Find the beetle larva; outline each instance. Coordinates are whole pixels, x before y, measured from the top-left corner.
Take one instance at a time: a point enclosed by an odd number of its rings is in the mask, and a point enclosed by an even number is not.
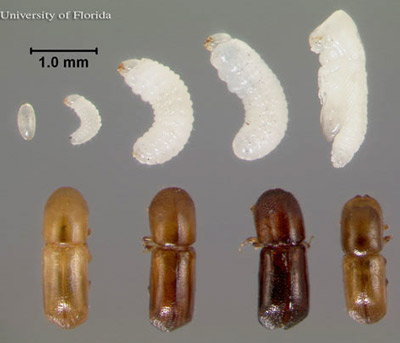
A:
[[[44,309],[47,319],[65,329],[73,329],[86,321],[88,312],[88,292],[89,288],[88,271],[88,263],[90,259],[90,254],[86,242],[89,233],[88,224],[88,210],[86,202],[82,195],[75,188],[63,187],[58,189],[51,195],[46,204],[44,213],[43,234],[45,245],[43,252],[43,287]]]
[[[346,12],[340,10],[335,12],[311,33],[308,41],[313,52],[320,55],[319,59],[321,66],[318,73],[319,97],[322,107],[320,117],[323,133],[328,142],[333,141],[331,155],[332,164],[336,168],[344,167],[353,157],[363,143],[367,128],[367,76],[365,64],[365,52],[355,24],[351,18]]]
[[[125,81],[131,88],[134,94],[141,96],[142,100],[150,103],[154,111],[154,121],[152,127],[141,137],[136,141],[133,147],[133,156],[141,163],[150,165],[161,164],[168,161],[177,155],[183,149],[189,138],[191,133],[194,119],[193,115],[192,102],[187,88],[179,76],[166,66],[152,60],[145,58],[139,59],[133,59],[122,62],[118,68],[119,73],[124,77]]]
[[[343,275],[346,304],[348,313],[351,318],[363,324],[369,324],[377,322],[385,316],[387,307],[386,278],[386,260],[380,253],[384,244],[391,237],[383,237],[383,231],[386,227],[383,223],[383,216],[381,208],[378,202],[374,198],[367,196],[357,196],[347,202],[343,209],[341,223],[342,245],[345,254],[343,258]]]
[[[31,104],[27,103],[24,103],[19,109],[17,116],[17,120],[19,132],[23,139],[26,140],[32,140],[35,134],[36,126],[36,119],[35,112]]]
[[[228,89],[235,94],[242,100],[245,111],[244,124],[236,135],[232,144],[234,153],[238,158],[246,160],[254,160],[264,157],[277,147],[283,138],[287,128],[288,116],[287,103],[283,89],[276,76],[261,58],[258,53],[241,40],[231,38],[228,34],[218,33],[209,37],[204,44],[207,50],[211,51],[210,63],[218,70],[219,78],[227,83]]]
[[[90,140],[97,134],[100,129],[102,124],[101,119],[99,112],[92,102],[91,102],[82,96],[75,94],[67,96],[64,100],[64,104],[74,110],[81,121],[80,127],[73,133],[71,134],[70,138],[71,144],[75,145],[79,145],[84,143]]]
[[[152,250],[152,262],[150,280],[150,306],[149,315],[152,325],[165,332],[169,332],[190,322],[192,318],[194,309],[195,277],[195,250],[190,246],[195,242],[196,230],[195,209],[194,204],[188,193],[179,188],[166,188],[158,193],[153,199],[149,208],[149,218],[152,237],[144,237],[143,242],[146,248]]]
[[[251,244],[257,247],[261,247],[259,277],[258,321],[265,327],[269,329],[283,328],[288,329],[297,324],[307,317],[309,309],[309,288],[307,262],[306,258],[305,233],[302,214],[299,204],[292,194],[280,189],[275,189],[264,192],[252,208],[257,232],[257,237],[247,239],[243,244]]]

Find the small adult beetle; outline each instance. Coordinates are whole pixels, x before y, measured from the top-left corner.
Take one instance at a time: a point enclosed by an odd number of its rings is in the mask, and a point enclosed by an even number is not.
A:
[[[283,328],[288,329],[302,321],[308,315],[309,307],[309,286],[306,253],[305,233],[302,214],[299,204],[292,194],[281,189],[273,189],[263,193],[252,208],[258,237],[249,238],[241,245],[251,245],[262,248],[260,256],[259,279],[258,318],[261,325],[269,329]]]
[[[383,216],[381,208],[378,202],[372,197],[366,195],[364,196],[357,196],[348,201],[344,206],[342,214],[341,225],[342,247],[345,254],[343,258],[343,277],[347,310],[350,317],[359,322],[365,324],[369,324],[377,322],[385,316],[387,307],[386,278],[386,259],[380,253],[383,247],[384,243],[390,240],[390,236],[383,237],[383,230],[389,228],[383,224]]]
[[[50,197],[45,205],[43,228],[43,237],[45,244],[43,251],[43,288],[44,310],[48,320],[65,329],[73,329],[86,321],[88,312],[88,292],[89,288],[88,273],[88,263],[90,259],[90,254],[86,242],[89,233],[88,224],[88,210],[86,202],[82,195],[75,188],[63,187],[56,190]]]
[[[151,202],[149,209],[149,218],[152,237],[143,237],[143,243],[145,248],[152,251],[152,261],[150,277],[150,307],[149,311],[150,323],[162,331],[168,332],[180,327],[191,321],[193,315],[195,286],[195,250],[190,246],[195,242],[196,230],[195,209],[193,201],[185,190],[178,188],[167,188],[160,191]]]

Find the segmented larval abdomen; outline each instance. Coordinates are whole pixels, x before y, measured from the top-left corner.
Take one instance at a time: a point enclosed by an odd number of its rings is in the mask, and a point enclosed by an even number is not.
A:
[[[244,124],[236,135],[232,144],[235,155],[243,160],[252,160],[262,158],[275,149],[284,136],[287,127],[288,117],[287,102],[281,85],[276,76],[256,52],[244,42],[237,39],[228,39],[213,46],[210,60],[213,66],[217,69],[220,79],[226,82],[229,90],[234,93],[242,100],[245,111]],[[217,34],[209,38],[217,37],[223,34]]]
[[[344,11],[337,11],[309,35],[311,50],[319,55],[321,66],[318,74],[319,96],[322,107],[320,119],[323,132],[328,141],[333,141],[331,159],[334,167],[339,168],[345,166],[359,149],[364,139],[367,127],[367,74],[365,68],[365,53],[355,25],[351,18]]]
[[[124,75],[126,83],[130,86],[135,94],[140,95],[143,101],[150,103],[154,111],[154,122],[151,128],[141,137],[136,141],[133,147],[133,155],[139,162],[150,165],[163,163],[169,160],[175,156],[181,151],[188,140],[192,129],[192,124],[194,120],[191,100],[187,88],[179,76],[167,67],[149,59],[143,59],[139,60],[135,60],[133,67]]]

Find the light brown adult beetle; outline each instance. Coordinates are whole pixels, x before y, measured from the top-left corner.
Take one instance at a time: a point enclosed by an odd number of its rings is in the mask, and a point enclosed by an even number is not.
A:
[[[363,324],[369,324],[377,322],[385,316],[387,307],[386,274],[386,259],[380,253],[385,243],[390,240],[390,236],[384,237],[383,230],[388,228],[383,223],[383,217],[382,210],[378,202],[372,197],[366,195],[364,196],[357,196],[348,201],[344,206],[342,213],[341,225],[342,247],[345,254],[343,258],[343,277],[347,310],[351,318]]]
[[[43,237],[45,244],[43,251],[43,288],[44,310],[48,320],[65,329],[73,329],[86,321],[88,313],[88,293],[89,289],[88,270],[88,263],[91,257],[86,242],[89,233],[88,224],[88,210],[86,202],[82,195],[75,188],[63,187],[56,190],[50,197],[45,206],[43,226]]]

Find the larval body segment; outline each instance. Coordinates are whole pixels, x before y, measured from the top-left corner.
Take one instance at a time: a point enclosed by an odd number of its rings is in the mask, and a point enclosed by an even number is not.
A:
[[[232,144],[234,153],[238,158],[246,160],[254,160],[264,157],[277,147],[283,138],[287,128],[288,116],[287,103],[283,89],[276,76],[261,58],[257,52],[241,40],[231,38],[228,34],[219,33],[211,36],[205,41],[205,48],[211,52],[210,62],[217,69],[219,78],[227,83],[228,89],[242,100],[245,111],[244,124],[236,135]]]
[[[102,123],[101,118],[99,112],[92,102],[81,96],[77,94],[73,94],[64,98],[64,104],[74,110],[81,121],[80,127],[73,133],[70,137],[71,144],[76,145],[82,144],[90,140],[97,134],[101,127]]]
[[[34,135],[35,135],[36,125],[36,119],[35,112],[31,104],[27,103],[24,103],[19,109],[17,116],[17,120],[19,132],[23,139],[28,141],[33,139]]]
[[[133,93],[140,96],[144,102],[149,102],[154,111],[154,121],[152,127],[141,137],[136,141],[133,147],[133,156],[141,163],[150,165],[161,164],[168,161],[174,157],[183,149],[189,138],[192,130],[194,118],[193,115],[192,102],[187,88],[179,76],[168,67],[157,62],[146,58],[129,60],[122,62],[118,69],[119,73],[124,77],[125,81],[131,88]]]
[[[365,63],[365,53],[355,24],[351,18],[346,12],[340,10],[335,12],[311,33],[309,40],[311,50],[319,55],[321,66],[318,73],[319,96],[322,107],[320,119],[323,132],[328,142],[333,140],[331,156],[331,160],[334,167],[339,168],[343,167],[352,159],[364,140],[367,128],[367,103],[368,99],[367,78]]]

